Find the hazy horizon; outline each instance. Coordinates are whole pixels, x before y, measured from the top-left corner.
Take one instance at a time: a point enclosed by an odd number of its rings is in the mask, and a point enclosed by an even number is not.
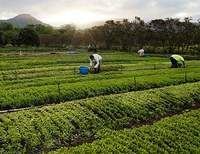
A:
[[[18,0],[6,1],[0,0],[0,19],[7,19],[12,18],[20,14],[29,14],[41,21],[56,27],[67,24],[74,24],[78,26],[87,26],[93,23],[103,21],[114,19],[125,19],[134,20],[135,16],[139,16],[143,20],[147,22],[154,19],[177,18],[183,19],[185,17],[192,17],[193,21],[200,19],[200,12],[198,7],[200,6],[200,0],[144,0],[95,0],[91,1],[87,0],[60,0],[59,2],[54,0],[45,0],[41,1],[37,0],[27,0],[29,1],[22,0]]]

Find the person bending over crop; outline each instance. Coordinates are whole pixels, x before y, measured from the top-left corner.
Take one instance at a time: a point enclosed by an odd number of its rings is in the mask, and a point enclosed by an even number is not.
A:
[[[179,55],[173,54],[173,56],[172,54],[170,58],[171,64],[172,62],[171,68],[174,68],[183,67],[181,66],[185,67],[185,61],[183,57]]]
[[[94,64],[94,73],[99,73],[100,71],[100,67],[101,63],[100,65],[102,58],[101,56],[97,54],[92,54],[94,55],[90,55],[90,70],[92,68],[93,62]]]
[[[139,56],[142,57],[144,56],[144,49],[140,49],[138,52]]]

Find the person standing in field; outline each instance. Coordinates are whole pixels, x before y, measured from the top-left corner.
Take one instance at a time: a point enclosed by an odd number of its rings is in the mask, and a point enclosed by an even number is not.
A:
[[[100,72],[100,68],[102,57],[101,56],[97,54],[92,54],[94,55],[90,55],[90,70],[92,68],[93,62],[94,64],[94,73],[99,73]]]
[[[185,61],[183,57],[179,55],[175,54],[173,54],[173,56],[172,54],[170,58],[171,64],[172,62],[171,68],[174,68],[183,67],[181,66],[185,67]]]
[[[139,56],[142,57],[144,56],[144,49],[140,49],[138,52]]]
[[[92,44],[89,44],[88,47],[88,51],[92,51],[96,52],[97,51],[96,47]]]

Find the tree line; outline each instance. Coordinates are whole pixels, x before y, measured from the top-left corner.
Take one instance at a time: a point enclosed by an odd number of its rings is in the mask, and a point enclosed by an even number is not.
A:
[[[103,25],[97,26],[83,30],[77,29],[75,25],[71,24],[66,25],[56,29],[50,26],[46,27],[42,25],[29,25],[24,28],[19,29],[14,27],[11,23],[0,23],[0,46],[3,47],[8,44],[12,44],[14,46],[23,46],[21,45],[30,46],[57,47],[66,48],[70,46],[76,48],[86,47],[90,43],[95,44],[97,48],[101,49],[110,50],[115,50],[130,51],[135,50],[141,48],[145,48],[148,52],[153,53],[181,53],[200,54],[200,22],[193,23],[191,18],[187,17],[182,21],[176,18],[156,19],[146,23],[137,16],[132,22],[127,19],[123,19],[122,21],[107,20]]]

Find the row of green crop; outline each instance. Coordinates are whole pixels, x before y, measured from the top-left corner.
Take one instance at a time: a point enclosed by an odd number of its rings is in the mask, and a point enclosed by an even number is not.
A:
[[[36,78],[46,77],[50,77],[61,76],[61,75],[67,77],[69,75],[75,74],[75,75],[79,74],[79,67],[77,66],[71,66],[65,67],[67,66],[61,66],[63,67],[59,67],[56,69],[52,69],[54,70],[41,68],[39,69],[33,69],[29,70],[26,72],[20,70],[16,70],[1,72],[0,77],[2,81],[11,80],[29,79]],[[100,69],[104,72],[113,71],[123,70],[121,69],[125,68],[121,65],[117,65],[113,66],[114,65],[109,65],[108,66],[104,66]]]
[[[73,70],[76,69],[76,72],[80,66],[84,66],[89,67],[89,63],[73,63],[69,64],[65,63],[67,64],[63,64],[47,65],[38,67],[36,66],[31,67],[31,65],[29,66],[30,68],[23,67],[22,65],[18,68],[13,66],[12,69],[1,71],[0,76],[1,74],[8,75],[12,75],[16,73],[19,74],[25,74],[38,73],[47,72],[66,71],[72,71],[74,74]],[[106,62],[103,62],[102,66],[103,70],[138,70],[155,69],[169,68],[171,63],[167,62],[162,62],[158,63],[152,62],[139,62],[135,64],[127,64],[122,62],[121,64],[110,64]],[[199,66],[199,61],[190,61],[186,63],[188,67],[194,67]],[[6,65],[10,65],[12,64],[8,64]]]
[[[0,55],[1,58],[0,61],[5,62],[5,60],[10,62],[15,61],[15,62],[22,61],[25,65],[27,62],[31,62],[33,60],[37,61],[41,61],[43,60],[51,62],[54,64],[54,61],[58,62],[61,61],[61,62],[65,60],[75,63],[83,61],[89,60],[89,55],[94,54],[92,53],[80,53],[76,54],[45,54],[27,55]],[[168,58],[150,57],[146,58],[142,58],[133,53],[115,52],[101,52],[97,54],[100,54],[103,58],[103,60],[110,62],[122,62],[141,61],[150,61],[153,59],[159,61],[163,61]]]
[[[131,92],[122,94],[103,96],[82,100],[78,100],[50,106],[46,106],[42,108],[38,108],[11,113],[3,114],[0,115],[0,151],[6,153],[20,153],[24,152],[28,153],[40,150],[40,151],[50,149],[59,146],[72,144],[95,135],[100,130],[105,128],[116,129],[120,129],[135,124],[140,124],[147,121],[168,115],[169,113],[178,112],[191,107],[199,106],[200,98],[200,82],[196,83],[193,83],[157,89],[138,92]]]
[[[0,110],[7,109],[18,108],[48,104],[63,102],[65,101],[78,99],[96,96],[109,94],[125,92],[129,91],[146,89],[166,86],[178,84],[182,83],[200,81],[200,72],[198,73],[176,74],[157,75],[145,76],[126,78],[113,79],[109,79],[93,81],[89,81],[74,83],[68,83],[59,85],[51,85],[36,87],[32,87],[23,89],[5,90],[1,90],[0,97]]]
[[[132,74],[133,76],[133,72],[122,72],[114,71],[110,71],[108,72],[104,72],[99,74],[83,75],[78,74],[74,75],[63,75],[61,72],[60,74],[56,76],[36,78],[25,79],[11,80],[6,80],[0,83],[0,87],[5,90],[11,89],[15,89],[24,88],[35,86],[54,85],[59,83],[63,84],[64,83],[69,83],[82,82],[92,80],[96,80],[109,79],[122,77],[128,75]]]
[[[23,52],[53,52],[64,51],[64,49],[62,48],[57,48],[41,47],[6,47],[4,48],[0,48],[0,52],[7,53],[16,53],[23,54]],[[19,53],[20,52],[22,53]]]
[[[29,79],[15,80],[4,81],[0,83],[0,88],[5,90],[14,89],[20,89],[30,87],[42,86],[47,85],[57,85],[58,83],[62,84],[69,83],[83,82],[88,81],[95,81],[108,79],[112,79],[129,78],[135,76],[139,77],[137,76],[157,75],[178,74],[182,74],[186,72],[191,73],[199,73],[200,71],[200,67],[196,67],[192,68],[193,67],[187,67],[189,68],[171,69],[166,69],[148,70],[128,71],[109,71],[107,72],[104,68],[104,72],[103,72],[99,74],[91,74],[86,76],[84,75],[63,75],[60,71],[59,77],[58,74],[53,74],[58,76],[49,77],[33,78]]]
[[[12,69],[10,69],[6,71],[1,71],[1,74],[8,75],[12,75],[16,73],[19,74],[25,74],[38,73],[47,72],[66,71],[70,71],[76,69],[76,72],[80,65],[81,66],[88,66],[89,68],[89,63],[73,63],[69,64],[65,63],[67,64],[63,64],[47,65],[39,67],[35,66],[31,67],[31,64],[29,67],[31,68],[23,68],[22,64],[19,68],[13,66]],[[109,64],[105,62],[103,62],[102,68],[106,70],[108,70],[108,68],[111,70],[118,70],[116,69],[123,70],[133,70],[150,69],[154,69],[165,68],[169,67],[169,63],[166,64],[166,61],[164,64],[164,62],[159,64],[151,63],[139,63],[139,62],[136,64]],[[194,62],[189,62],[189,66],[195,67]],[[199,63],[198,61],[197,61],[195,62],[198,62],[197,67]],[[10,65],[12,64],[8,64],[6,65]]]
[[[65,54],[51,55],[36,55],[10,56],[0,56],[0,71],[4,71],[18,69],[28,69],[45,67],[50,66],[66,65],[77,64],[88,64],[89,66],[89,59],[90,53],[85,53],[83,54],[69,55]],[[150,62],[148,63],[155,62],[155,61],[160,62],[169,61],[169,59],[165,58],[151,57],[147,58],[143,58],[137,57],[133,54],[119,53],[112,54],[106,53],[100,53],[103,58],[103,63],[110,64],[117,64],[121,63],[125,64],[143,62]]]
[[[135,153],[136,154],[140,153],[145,154],[154,154],[158,153],[166,154],[170,153],[171,154],[189,153],[196,154],[200,153],[200,110],[195,110],[185,114],[178,115],[171,117],[165,118],[157,122],[152,125],[146,125],[139,128],[135,128],[118,131],[105,130],[100,133],[96,137],[100,138],[92,143],[87,143],[77,147],[71,148],[62,148],[58,150],[53,152],[49,152],[49,154],[75,154],[82,153],[80,154],[103,153],[113,153],[117,154],[122,153],[131,154]]]
[[[12,80],[27,79],[43,77],[48,77],[64,75],[64,76],[68,75],[77,74],[79,73],[79,66],[87,66],[90,64],[80,64],[82,65],[76,64],[72,64],[75,66],[66,66],[62,65],[48,66],[40,68],[22,69],[17,69],[13,68],[13,70],[3,71],[0,72],[0,76],[1,80]],[[130,71],[147,70],[151,70],[160,69],[169,68],[170,66],[169,62],[151,63],[145,62],[146,63],[142,62],[141,63],[131,64],[105,64],[105,62],[102,66],[102,72],[113,71]],[[187,64],[187,68],[195,67],[199,67],[200,62],[198,61],[188,61]]]

